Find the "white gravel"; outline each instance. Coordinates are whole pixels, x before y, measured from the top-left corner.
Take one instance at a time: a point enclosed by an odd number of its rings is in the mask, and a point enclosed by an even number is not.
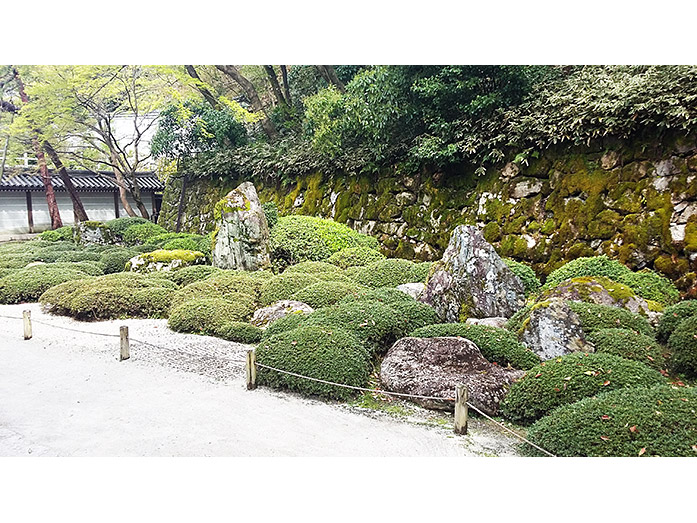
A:
[[[424,424],[433,414],[414,407],[412,420],[404,421],[382,413],[317,401],[262,387],[250,392],[245,388],[243,359],[248,346],[209,337],[174,333],[167,328],[165,320],[125,320],[91,323],[77,322],[69,318],[43,314],[37,304],[0,305],[0,316],[21,317],[22,310],[31,309],[34,337],[23,341],[22,320],[0,317],[0,456],[390,456],[449,456],[516,455],[516,440],[487,422],[472,419],[468,436],[453,436],[451,426]],[[118,362],[119,338],[87,334],[45,325],[40,322],[77,330],[118,335],[120,325],[128,325],[131,339],[131,360]],[[139,339],[166,348],[138,343]]]

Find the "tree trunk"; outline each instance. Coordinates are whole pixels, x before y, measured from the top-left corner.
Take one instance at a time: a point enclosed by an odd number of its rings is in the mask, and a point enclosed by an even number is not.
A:
[[[328,84],[333,85],[342,93],[346,93],[345,85],[341,82],[336,74],[334,67],[330,65],[317,65],[315,66]]]
[[[202,94],[204,98],[214,110],[219,110],[219,105],[214,95],[206,88],[202,84],[200,77],[197,72],[193,65],[184,65],[187,74],[196,81],[195,84],[196,89]]]
[[[286,101],[289,106],[292,106],[292,100],[289,88],[288,78],[287,65],[281,65],[280,67],[282,75],[282,78],[285,95]]]
[[[278,104],[285,105],[289,105],[285,99],[282,92],[277,78],[276,73],[272,65],[263,65],[271,85],[272,91],[276,99]]]
[[[134,173],[129,171],[128,176],[129,180],[131,183],[131,194],[143,218],[150,219],[150,216],[148,211],[142,200],[141,191]]]
[[[115,166],[118,165],[117,160],[112,149],[111,154],[111,159],[113,166],[114,164],[113,171],[116,179],[118,183],[119,191],[119,196],[122,204],[126,212],[129,216],[133,217],[137,216],[133,209],[128,201],[127,196],[126,182],[123,174],[120,169]]]
[[[86,221],[89,219],[79,196],[78,192],[54,148],[52,146],[48,141],[44,141],[43,147],[54,165],[72,201],[74,214],[75,222],[81,222]]]
[[[260,112],[264,115],[261,121],[262,127],[270,140],[275,140],[278,136],[278,132],[270,119],[263,106],[257,92],[252,83],[241,74],[234,65],[216,65],[216,68],[231,78],[242,88],[250,102],[255,112]]]
[[[51,226],[53,230],[63,226],[58,207],[53,186],[51,182],[51,177],[47,168],[45,157],[37,138],[33,138],[32,141],[38,163],[40,175],[43,183],[51,220]]]

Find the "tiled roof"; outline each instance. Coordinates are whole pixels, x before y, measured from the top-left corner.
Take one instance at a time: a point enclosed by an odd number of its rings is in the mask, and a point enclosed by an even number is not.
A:
[[[87,171],[68,171],[71,179],[76,188],[81,191],[105,191],[110,192],[118,189],[113,173],[107,172],[101,172],[97,174]],[[0,182],[0,191],[10,191],[45,190],[39,174],[23,171],[6,173]],[[154,172],[135,173],[141,191],[160,191],[164,189],[164,185]],[[54,189],[58,191],[65,191],[64,184],[56,173],[51,171],[51,179]]]

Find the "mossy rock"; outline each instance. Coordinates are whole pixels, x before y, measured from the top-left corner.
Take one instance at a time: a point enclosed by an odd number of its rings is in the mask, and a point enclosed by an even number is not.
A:
[[[146,273],[162,271],[170,271],[194,265],[206,264],[206,256],[202,253],[197,251],[183,250],[167,250],[161,249],[154,251],[138,255],[127,262],[126,269],[135,272]]]

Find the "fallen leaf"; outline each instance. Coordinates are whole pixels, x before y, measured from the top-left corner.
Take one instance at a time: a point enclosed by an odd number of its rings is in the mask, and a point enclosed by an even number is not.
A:
[[[608,415],[602,415],[601,418],[603,420],[608,420],[612,418]]]
[[[645,446],[644,448],[641,448],[638,454],[638,456],[642,456],[646,451],[646,450]]]
[[[540,373],[539,373],[535,375],[535,378],[537,378],[543,375]]]
[[[563,378],[564,380],[568,381],[572,379],[571,376],[570,376]]]
[[[654,360],[655,362],[654,358],[650,357],[652,356],[647,355],[647,358],[651,361],[653,362]]]
[[[697,451],[697,445],[692,445],[691,447],[696,453]]]
[[[610,438],[606,436],[600,436],[600,439],[604,441],[608,441]]]
[[[554,391],[556,392],[560,392],[560,389],[559,388],[555,388]]]
[[[610,381],[605,381],[603,384],[603,386],[606,386],[610,384]]]
[[[632,426],[629,428],[630,432],[634,433],[638,430],[636,426]]]

